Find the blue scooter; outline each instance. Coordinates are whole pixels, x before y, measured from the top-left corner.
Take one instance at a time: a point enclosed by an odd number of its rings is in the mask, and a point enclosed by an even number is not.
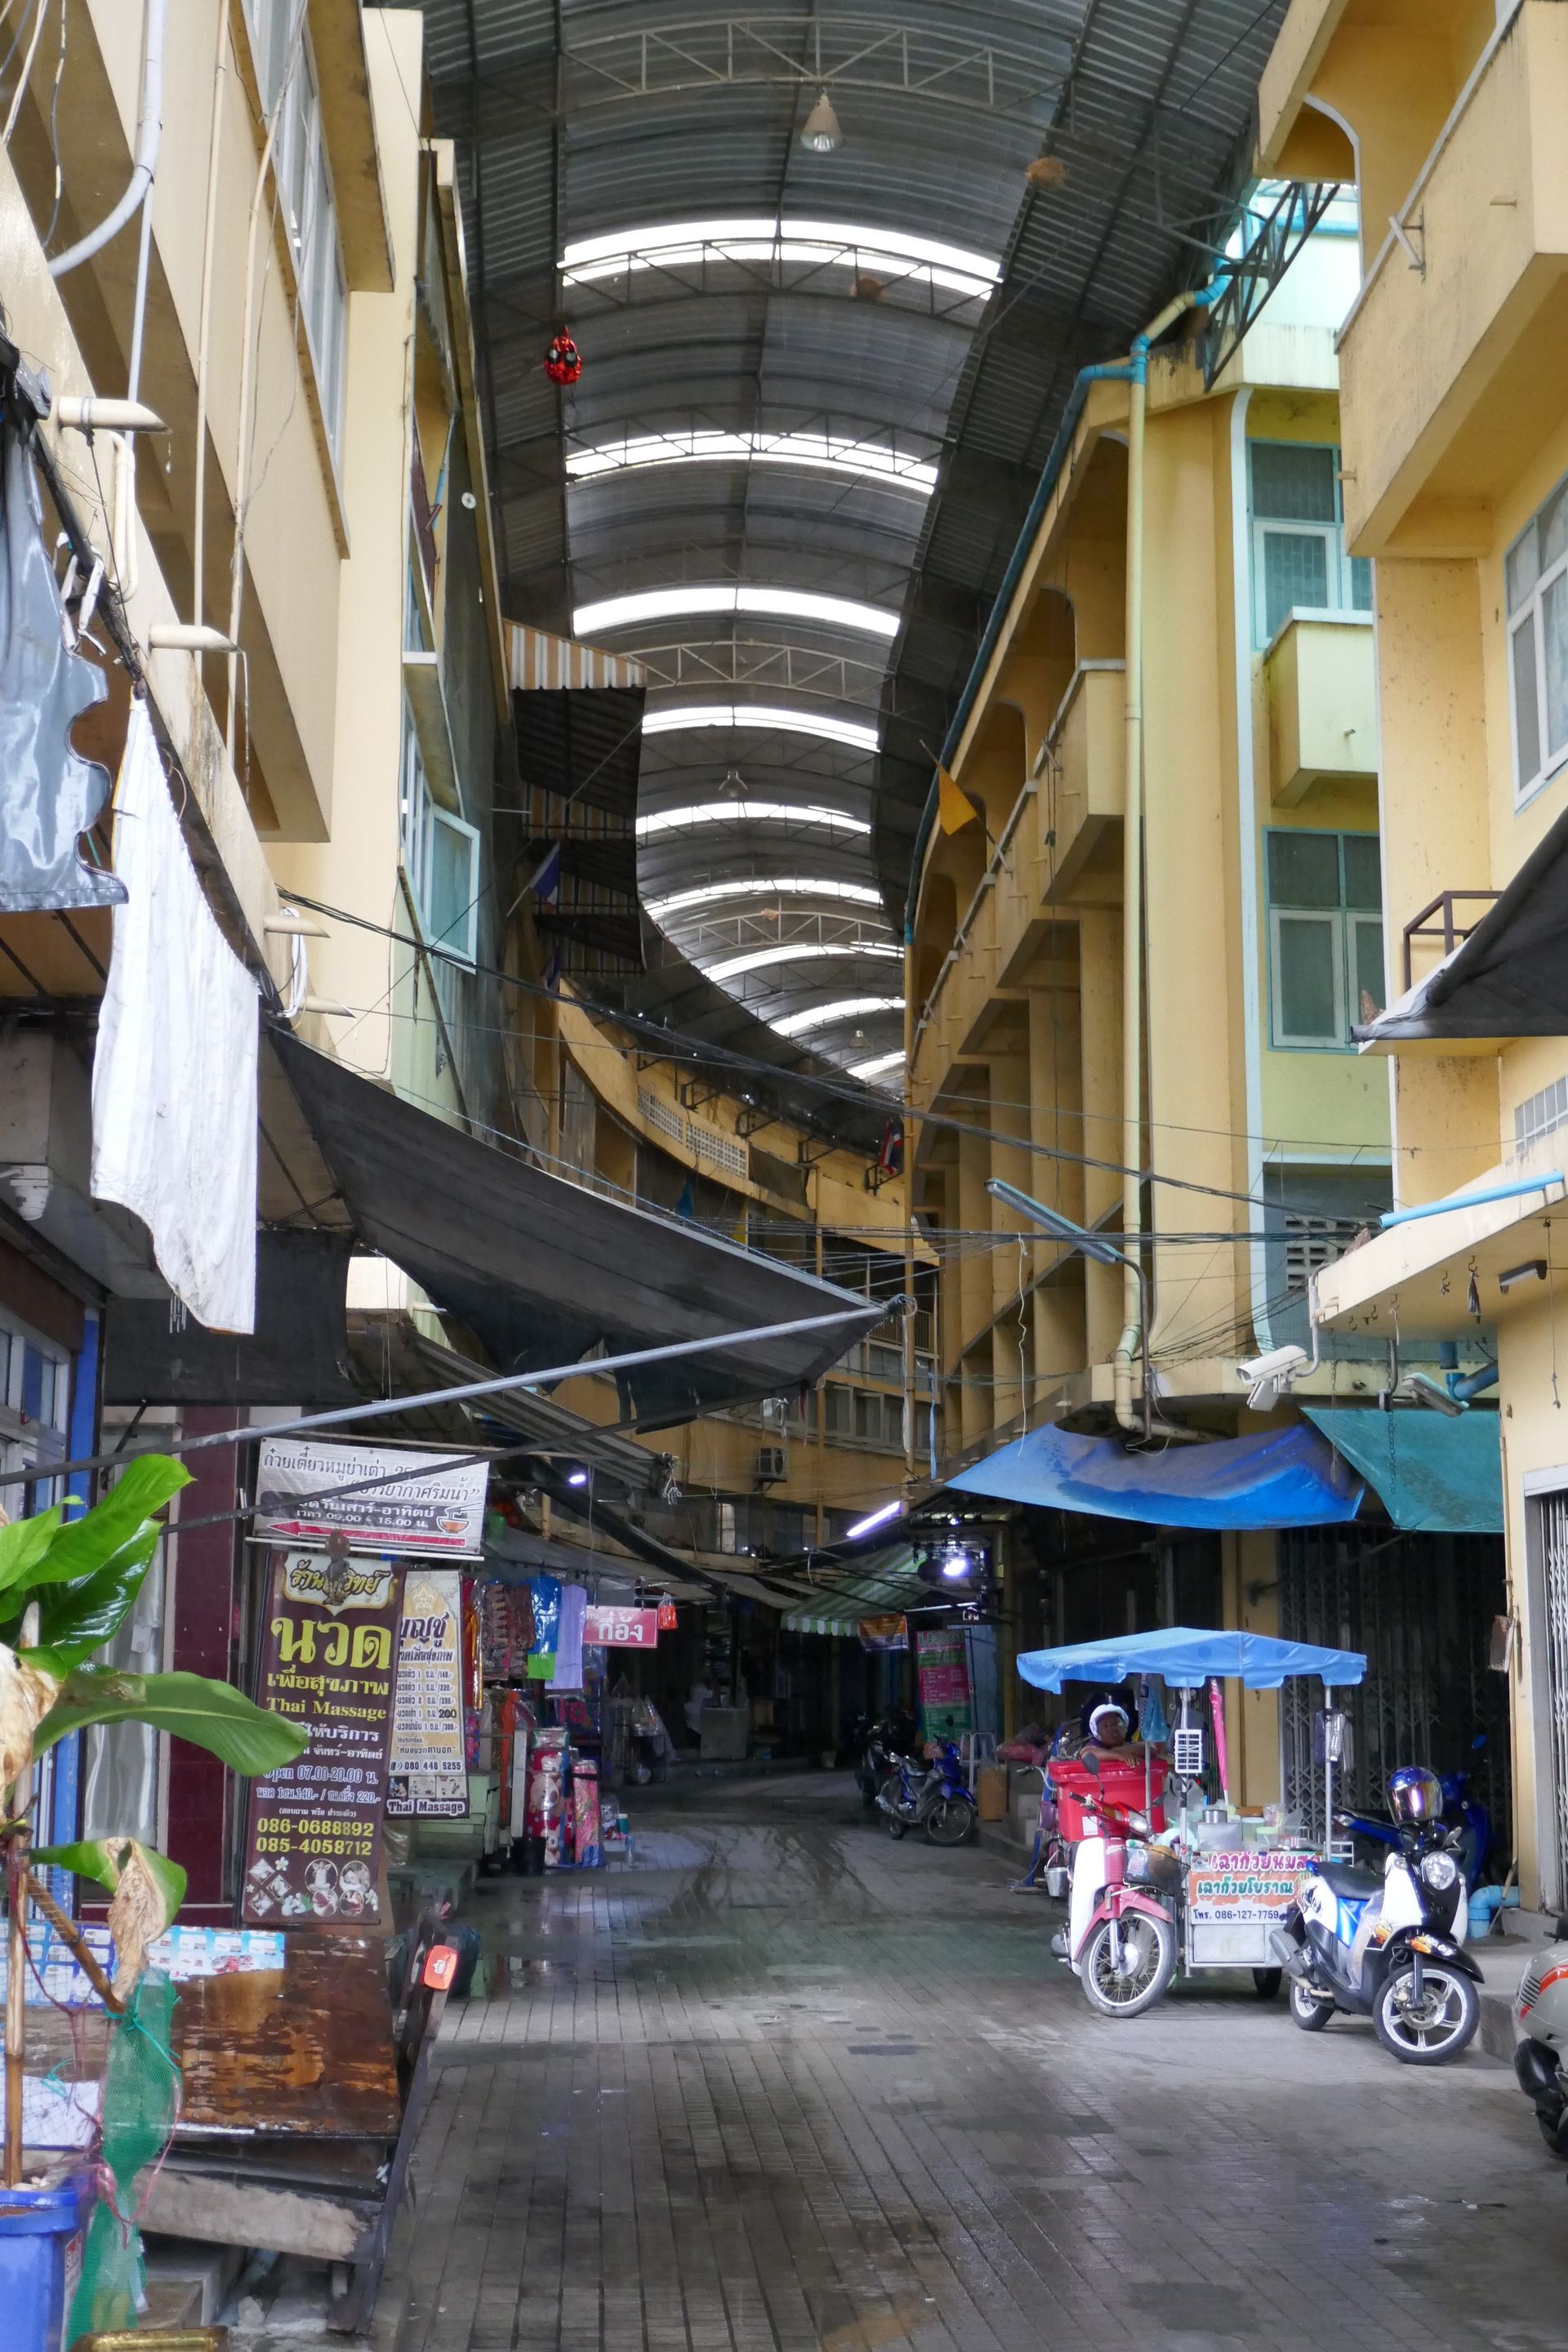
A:
[[[977,1817],[976,1801],[967,1786],[956,1745],[950,1741],[940,1743],[930,1769],[922,1778],[916,1777],[920,1768],[902,1757],[893,1759],[894,1769],[877,1798],[889,1836],[900,1841],[910,1828],[923,1826],[929,1842],[942,1846],[958,1846],[966,1841],[973,1831]]]
[[[1493,1832],[1489,1811],[1479,1800],[1468,1795],[1470,1774],[1467,1771],[1439,1776],[1444,1801],[1443,1824],[1458,1839],[1455,1851],[1466,1885],[1472,1889],[1479,1883],[1492,1843]],[[1387,1849],[1400,1843],[1399,1828],[1391,1819],[1350,1813],[1336,1815],[1336,1822],[1357,1836]],[[1488,1744],[1483,1731],[1472,1739],[1472,1750],[1479,1751]]]

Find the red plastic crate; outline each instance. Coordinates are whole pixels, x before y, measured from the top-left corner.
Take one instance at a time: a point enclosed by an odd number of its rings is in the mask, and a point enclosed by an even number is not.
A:
[[[1054,1760],[1048,1768],[1051,1782],[1058,1794],[1060,1832],[1064,1838],[1075,1843],[1086,1835],[1083,1800],[1098,1794],[1111,1803],[1142,1811],[1147,1795],[1158,1805],[1169,1774],[1164,1759],[1153,1754],[1149,1759],[1147,1780],[1143,1762],[1101,1759],[1098,1777],[1088,1766],[1074,1759]]]

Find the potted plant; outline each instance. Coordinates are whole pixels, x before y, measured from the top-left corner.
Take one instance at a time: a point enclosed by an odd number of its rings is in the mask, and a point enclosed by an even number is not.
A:
[[[62,2332],[66,2243],[79,2233],[95,2193],[95,2168],[85,2164],[44,2185],[24,2186],[23,2126],[27,1913],[37,1906],[73,1948],[111,2011],[121,2013],[145,1967],[148,1947],[174,1921],[186,1877],[181,1867],[130,1834],[33,1849],[29,1819],[35,1759],[68,1733],[97,1725],[138,1721],[204,1747],[237,1772],[250,1777],[279,1769],[303,1750],[305,1736],[291,1721],[258,1706],[226,1684],[187,1673],[137,1675],[91,1662],[133,1609],[163,1530],[154,1516],[191,1476],[168,1456],[134,1457],[103,1500],[67,1521],[60,1507],[0,1528],[0,1819],[8,1897],[8,1972],[5,2010],[4,2186],[0,2188],[0,2301],[9,2315],[5,2340],[19,2352],[55,2352]],[[44,1864],[67,1869],[107,1889],[116,1952],[115,1980],[109,1986],[71,1922],[31,1874]]]

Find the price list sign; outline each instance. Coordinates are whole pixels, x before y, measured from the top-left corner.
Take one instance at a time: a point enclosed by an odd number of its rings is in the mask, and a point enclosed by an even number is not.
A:
[[[411,1567],[405,1571],[386,1808],[389,1817],[464,1817],[468,1811],[460,1655],[460,1579],[458,1571]]]
[[[379,1924],[381,1847],[401,1598],[401,1570],[360,1559],[297,1552],[275,1556],[258,1696],[259,1703],[294,1719],[307,1733],[309,1746],[294,1762],[251,1783],[242,1906],[247,1925]]]

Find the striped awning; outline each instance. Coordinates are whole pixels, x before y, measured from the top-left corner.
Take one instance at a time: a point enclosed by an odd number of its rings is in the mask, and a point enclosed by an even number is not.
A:
[[[638,688],[646,684],[646,671],[641,662],[524,625],[508,624],[511,688],[516,691],[591,688]]]
[[[782,1618],[782,1630],[856,1638],[863,1619],[900,1613],[931,1599],[929,1588],[921,1583],[911,1547],[902,1544],[821,1576],[808,1601]]]

